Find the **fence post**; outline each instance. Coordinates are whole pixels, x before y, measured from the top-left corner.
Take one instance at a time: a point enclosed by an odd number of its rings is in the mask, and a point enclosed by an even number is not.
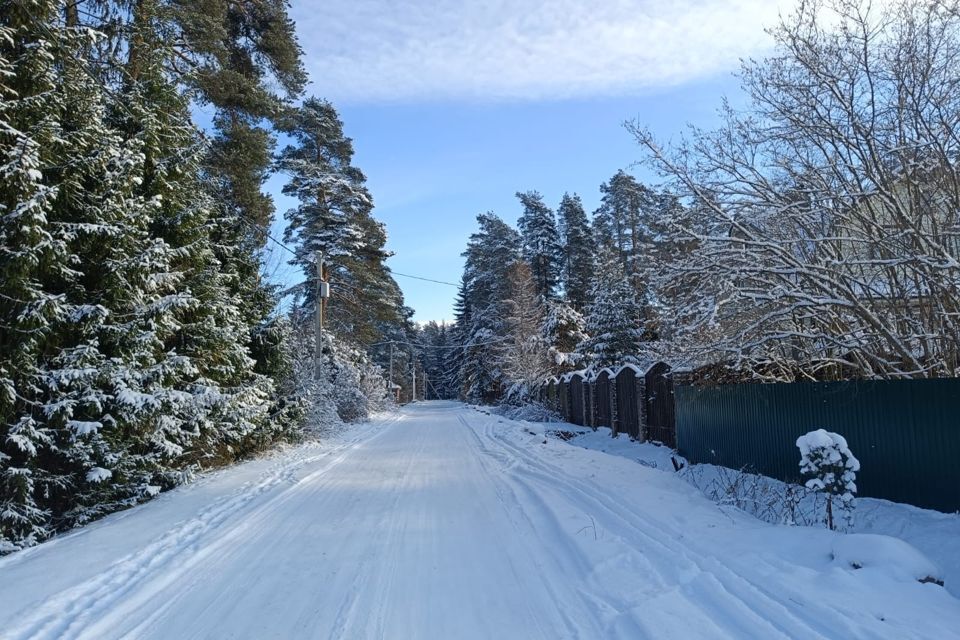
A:
[[[648,405],[646,378],[646,374],[638,374],[636,376],[636,394],[638,431],[638,442],[646,442],[648,439],[648,413],[647,409]]]
[[[590,426],[590,384],[587,380],[587,375],[585,373],[580,379],[580,400],[583,404],[579,405],[583,407],[583,426]]]
[[[589,414],[586,420],[587,424],[595,431],[597,427],[596,404],[596,392],[595,379],[589,383],[589,389],[587,393],[589,397]]]
[[[610,411],[611,433],[615,438],[619,433],[620,421],[618,407],[618,376],[611,377],[610,392]]]

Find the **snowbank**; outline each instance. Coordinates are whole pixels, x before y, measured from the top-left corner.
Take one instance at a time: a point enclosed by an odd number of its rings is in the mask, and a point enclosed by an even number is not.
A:
[[[832,556],[835,565],[852,570],[863,570],[868,573],[880,572],[895,580],[904,581],[917,581],[927,583],[943,583],[941,570],[915,548],[902,540],[889,536],[873,534],[849,534],[838,537],[833,543]]]
[[[767,522],[799,525],[820,526],[819,515],[822,511],[822,495],[797,485],[791,485],[766,477],[708,464],[692,465],[667,447],[632,441],[625,434],[613,439],[608,428],[599,428],[596,432],[569,424],[564,427],[579,433],[570,444],[624,458],[671,474],[675,473],[671,456],[686,466],[678,475],[721,505],[735,507]],[[854,498],[855,509],[851,534],[878,534],[895,538],[907,543],[928,559],[949,592],[960,597],[960,513],[948,514],[880,499]],[[785,506],[794,510],[784,518]],[[742,492],[740,496],[731,495],[731,489]]]

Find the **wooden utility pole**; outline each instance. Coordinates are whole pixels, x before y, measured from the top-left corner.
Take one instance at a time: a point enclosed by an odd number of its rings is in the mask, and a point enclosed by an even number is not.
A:
[[[416,384],[417,380],[416,375],[416,358],[413,349],[411,349],[411,360],[412,382],[412,387],[411,402],[416,402],[417,398],[417,389]]]
[[[393,393],[393,389],[392,386],[394,382],[394,343],[392,340],[390,343],[390,353],[389,376],[389,383],[391,387],[391,393]]]
[[[316,262],[316,270],[315,295],[316,301],[315,354],[315,374],[318,378],[321,373],[323,321],[323,307],[324,303],[323,290],[323,253],[318,251],[315,258]]]

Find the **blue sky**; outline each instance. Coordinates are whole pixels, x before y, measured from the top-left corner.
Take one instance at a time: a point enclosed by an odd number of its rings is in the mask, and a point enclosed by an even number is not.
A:
[[[583,0],[479,0],[469,3],[451,0],[326,0],[322,2],[294,1],[292,10],[312,81],[308,92],[332,100],[341,112],[347,134],[354,139],[356,165],[365,172],[376,204],[376,217],[386,223],[394,257],[388,262],[395,271],[456,282],[463,268],[461,255],[478,213],[490,210],[513,222],[519,214],[515,191],[536,189],[555,207],[565,191],[580,193],[589,211],[599,203],[599,185],[616,172],[641,160],[640,150],[621,124],[636,118],[665,140],[680,134],[687,123],[710,127],[723,94],[737,100],[738,86],[731,74],[741,57],[761,55],[769,43],[762,26],[776,20],[777,3],[770,0],[608,0],[602,4]],[[397,277],[417,321],[451,320],[455,288]],[[278,176],[267,185],[276,198],[280,215],[290,203],[278,193],[283,180]],[[298,277],[289,267],[278,267],[275,277],[290,279]],[[653,178],[643,167],[632,171],[643,179]],[[274,230],[282,234],[282,219]]]

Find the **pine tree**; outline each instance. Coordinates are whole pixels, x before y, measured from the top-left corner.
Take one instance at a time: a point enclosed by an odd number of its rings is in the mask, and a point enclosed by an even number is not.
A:
[[[632,176],[621,170],[602,186],[603,202],[594,219],[594,233],[598,244],[603,249],[616,251],[642,311],[641,317],[646,339],[651,340],[657,338],[659,321],[656,296],[652,284],[653,276],[661,271],[665,257],[661,250],[660,241],[666,230],[665,220],[672,215],[672,209],[677,206],[676,200],[666,193],[659,193],[640,183]]]
[[[545,298],[550,299],[555,298],[561,275],[562,248],[553,211],[544,204],[541,194],[535,191],[516,193],[523,206],[524,210],[518,220],[518,226],[522,240],[522,256],[530,264],[536,285],[537,294]]]
[[[590,283],[595,261],[596,247],[593,241],[590,225],[579,196],[564,194],[558,209],[559,227],[562,246],[562,279],[565,299],[575,312],[583,313],[589,302]]]
[[[290,112],[283,127],[298,143],[284,148],[277,161],[277,168],[291,178],[282,193],[298,198],[300,204],[285,215],[289,223],[284,239],[295,244],[296,257],[292,261],[302,268],[309,282],[313,282],[318,271],[315,262],[318,251],[323,254],[338,311],[331,314],[331,325],[341,337],[361,343],[380,342],[396,328],[408,328],[410,312],[404,305],[399,287],[390,275],[385,263],[390,254],[385,251],[386,235],[384,226],[372,217],[373,202],[365,185],[365,175],[352,164],[353,152],[352,141],[344,135],[343,126],[335,109],[329,102],[310,98],[299,108]],[[303,304],[311,306],[315,305],[313,288],[307,287],[302,292]]]

